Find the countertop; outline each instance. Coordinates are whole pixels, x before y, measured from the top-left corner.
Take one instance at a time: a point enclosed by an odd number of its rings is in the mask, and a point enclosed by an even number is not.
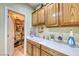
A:
[[[52,40],[53,41],[49,40],[43,39],[42,38],[34,37],[27,36],[27,39],[34,41],[45,46],[55,50],[65,54],[71,56],[79,56],[79,47],[70,47],[69,45],[57,42],[56,42]]]

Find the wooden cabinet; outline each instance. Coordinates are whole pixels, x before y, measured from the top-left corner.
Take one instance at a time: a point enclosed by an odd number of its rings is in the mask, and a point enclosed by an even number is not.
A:
[[[40,44],[35,42],[31,40],[27,40],[27,54],[31,56],[66,56],[66,55],[62,53],[52,49]]]
[[[47,5],[32,13],[32,17],[33,21],[32,19],[32,25],[35,26],[39,24],[40,25],[44,24],[48,27],[52,27],[56,26],[54,27],[59,26],[79,26],[79,11],[78,13],[79,9],[79,3],[63,3],[57,4],[59,3],[54,3],[52,4],[47,4]]]
[[[32,41],[33,49],[33,56],[40,56],[40,44],[36,43],[37,42]]]
[[[41,45],[41,49],[48,53],[50,56],[66,56],[66,55],[57,51],[52,49],[45,46]]]
[[[40,25],[45,24],[44,13],[44,8],[42,8],[37,11],[38,13],[38,24]]]
[[[36,11],[32,13],[32,25],[35,26],[38,24],[37,21],[37,11]]]
[[[40,48],[39,48],[35,46],[33,46],[33,56],[40,56]]]
[[[27,40],[27,54],[31,56],[40,56],[40,44],[37,43],[31,40]]]
[[[27,43],[27,54],[31,56],[32,56],[32,46],[30,42],[28,40]]]
[[[46,26],[50,27],[53,26],[58,26],[58,4],[50,4],[45,8],[45,12],[47,12],[47,17],[46,22]],[[46,11],[46,9],[47,9],[47,10]]]
[[[44,13],[45,21],[45,25],[47,25],[47,21],[48,17],[47,10],[48,5],[44,6]]]
[[[59,14],[60,18],[60,22],[61,26],[68,26],[75,25],[79,25],[79,4],[77,3],[62,3],[64,4],[60,4],[60,16]]]
[[[43,50],[41,50],[41,56],[50,56],[52,55],[48,53]]]

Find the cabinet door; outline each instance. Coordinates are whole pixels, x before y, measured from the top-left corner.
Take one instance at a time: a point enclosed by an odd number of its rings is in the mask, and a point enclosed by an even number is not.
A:
[[[31,56],[32,56],[32,46],[28,41],[27,43],[27,54]]]
[[[66,4],[60,4],[60,13],[62,13],[60,16],[60,24],[63,25],[67,25],[65,26],[70,25],[79,25],[79,11],[78,13],[79,9],[79,4],[77,3],[70,3],[72,4],[68,3],[64,3]]]
[[[40,48],[39,48],[35,46],[33,46],[33,56],[40,56]]]
[[[41,51],[41,56],[52,56],[50,54],[42,50]]]
[[[46,26],[50,26],[48,27],[54,26],[58,26],[58,4],[51,4],[47,6],[47,15]]]
[[[48,5],[44,6],[44,15],[45,21],[45,25],[47,25],[47,21],[48,17],[47,10]]]
[[[44,8],[40,8],[42,9],[38,10],[38,24],[44,24],[45,23],[44,16]]]
[[[51,49],[45,46],[41,45],[41,49],[46,52],[52,56],[66,56],[66,55],[53,49]]]
[[[32,25],[35,26],[38,24],[37,21],[37,11],[33,13],[32,14]]]

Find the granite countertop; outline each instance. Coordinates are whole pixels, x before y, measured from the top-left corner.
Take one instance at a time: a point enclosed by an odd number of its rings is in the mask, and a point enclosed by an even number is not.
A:
[[[27,39],[34,41],[45,46],[55,50],[65,54],[71,56],[79,56],[79,47],[70,47],[70,46],[66,44],[60,43],[53,41],[40,38],[36,37],[33,37],[27,36]]]

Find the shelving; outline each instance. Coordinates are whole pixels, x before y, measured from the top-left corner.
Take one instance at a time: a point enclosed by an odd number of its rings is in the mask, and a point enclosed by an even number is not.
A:
[[[15,22],[15,46],[17,46],[23,44],[24,38],[24,24],[23,23],[25,22],[18,19],[16,19]]]

